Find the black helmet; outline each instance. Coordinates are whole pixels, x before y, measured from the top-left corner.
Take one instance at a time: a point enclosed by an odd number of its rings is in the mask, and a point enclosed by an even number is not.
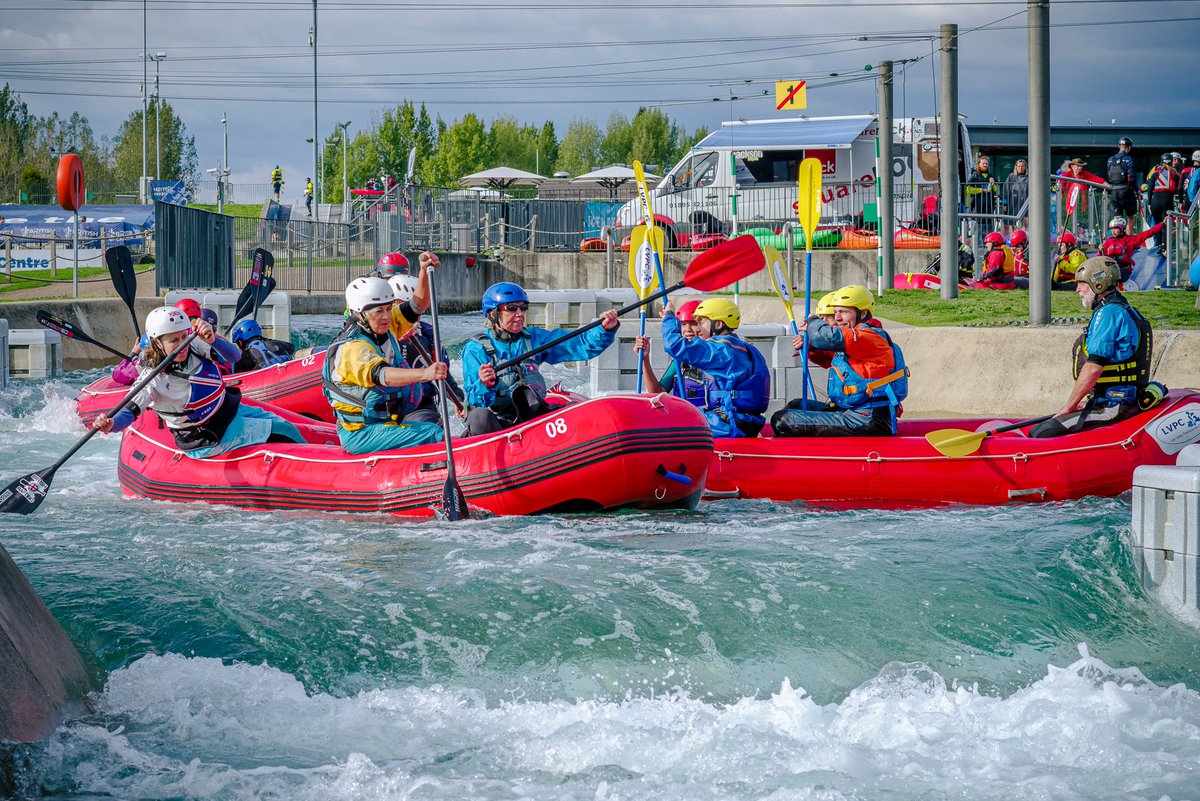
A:
[[[1170,164],[1172,160],[1172,154],[1168,152],[1162,154],[1161,159],[1162,164]]]
[[[1128,146],[1132,147],[1133,143],[1131,139],[1127,137],[1120,137],[1118,144],[1120,146]]]

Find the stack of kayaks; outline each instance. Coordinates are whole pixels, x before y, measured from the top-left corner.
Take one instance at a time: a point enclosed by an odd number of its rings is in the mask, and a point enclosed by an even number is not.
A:
[[[770,246],[781,252],[787,249],[787,234],[779,233],[769,228],[753,228],[745,231],[744,234],[752,236],[758,241],[761,246]],[[837,248],[843,236],[842,230],[837,228],[818,228],[813,237],[813,248],[822,249]],[[804,250],[806,241],[805,233],[801,227],[792,228],[792,242],[794,250]]]
[[[700,413],[686,402],[664,394],[599,398],[563,406],[536,420],[498,433],[454,441],[457,481],[472,508],[500,515],[521,515],[553,511],[592,511],[620,508],[694,508],[699,503],[712,453],[712,433]],[[333,427],[278,410],[302,429],[308,444],[265,444],[197,461],[181,454],[153,412],[145,412],[122,436],[118,479],[126,496],[161,500],[210,502],[257,509],[294,509],[429,516],[439,507],[447,477],[446,453],[442,443],[354,457],[340,447]]]

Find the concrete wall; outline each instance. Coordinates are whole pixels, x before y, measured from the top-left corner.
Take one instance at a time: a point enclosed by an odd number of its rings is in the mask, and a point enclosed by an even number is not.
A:
[[[94,688],[91,677],[72,643],[4,548],[0,545],[0,740],[27,742],[46,739],[62,721],[86,713],[84,695]]]
[[[36,312],[41,308],[74,323],[90,336],[126,353],[136,341],[136,334],[128,308],[119,298],[108,299],[48,300],[0,304],[0,316],[8,321],[10,329],[44,329],[36,322]],[[69,371],[92,368],[105,364],[115,364],[116,358],[100,348],[64,338],[63,349],[63,369]],[[162,300],[155,298],[138,298],[136,305],[139,320],[143,320],[152,308],[162,304]]]

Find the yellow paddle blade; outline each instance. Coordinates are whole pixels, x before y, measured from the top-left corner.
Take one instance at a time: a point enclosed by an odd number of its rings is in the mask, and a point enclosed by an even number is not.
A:
[[[646,298],[658,285],[657,273],[655,259],[662,260],[665,240],[661,229],[648,229],[640,224],[632,230],[631,237],[628,267],[629,276],[632,287],[638,292],[639,298]]]
[[[654,226],[654,220],[649,192],[645,177],[642,163],[637,160],[633,160],[633,168],[641,202],[646,220],[646,225],[652,229]]]
[[[974,432],[961,429],[942,429],[927,433],[925,437],[928,442],[944,456],[954,458],[973,454],[978,450],[983,440],[990,432]]]
[[[787,278],[785,261],[776,248],[768,245],[762,247],[775,292],[790,309],[792,302],[791,289]]]
[[[822,203],[821,196],[822,174],[820,161],[815,158],[806,158],[800,164],[798,176],[798,218],[805,235],[806,250],[812,251],[811,244],[821,215]]]

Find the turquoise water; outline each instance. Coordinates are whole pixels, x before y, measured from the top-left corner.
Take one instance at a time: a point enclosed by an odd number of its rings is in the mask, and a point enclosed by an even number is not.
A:
[[[719,501],[691,513],[554,516],[462,522],[399,522],[381,517],[242,512],[224,507],[124,501],[115,483],[116,437],[98,438],[57,474],[51,495],[34,517],[0,519],[0,538],[63,625],[99,680],[95,715],[63,726],[45,744],[0,746],[0,796],[100,799],[1199,799],[1200,791],[1200,624],[1169,612],[1140,590],[1125,539],[1131,509],[1125,499],[1091,499],[1062,505],[891,512],[833,512],[767,502]],[[71,419],[72,397],[96,372],[16,385],[0,396],[0,458],[4,479],[48,465],[83,432]],[[451,317],[446,326],[461,337],[475,321]],[[334,325],[325,319],[303,323],[312,338]],[[581,388],[582,376],[565,369],[555,377]]]

